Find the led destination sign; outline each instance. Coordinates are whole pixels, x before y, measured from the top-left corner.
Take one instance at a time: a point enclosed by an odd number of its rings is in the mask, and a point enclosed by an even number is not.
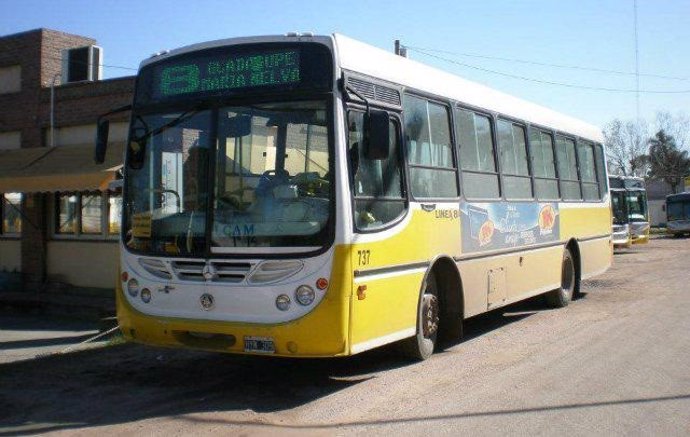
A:
[[[332,52],[326,45],[308,42],[296,43],[267,43],[224,46],[190,52],[152,63],[142,68],[137,79],[135,106],[144,106],[165,103],[178,103],[199,98],[231,98],[253,94],[305,92],[321,92],[330,91],[334,85],[334,69]]]
[[[242,88],[276,86],[299,83],[301,78],[300,71],[300,53],[296,49],[276,52],[230,55],[207,57],[193,59],[186,63],[178,63],[160,68],[157,79],[155,95],[162,98],[201,92],[214,92]]]

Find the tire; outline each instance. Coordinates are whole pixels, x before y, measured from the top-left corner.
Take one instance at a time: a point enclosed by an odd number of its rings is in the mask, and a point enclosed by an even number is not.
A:
[[[440,320],[440,303],[437,290],[436,279],[433,273],[429,273],[424,286],[424,290],[420,295],[417,312],[417,326],[415,336],[409,338],[401,342],[402,351],[405,356],[414,360],[422,361],[427,359],[433,354],[437,339]]]
[[[544,294],[547,305],[553,308],[562,308],[567,306],[572,299],[576,290],[577,279],[574,259],[570,250],[566,248],[563,255],[561,274],[561,287]]]

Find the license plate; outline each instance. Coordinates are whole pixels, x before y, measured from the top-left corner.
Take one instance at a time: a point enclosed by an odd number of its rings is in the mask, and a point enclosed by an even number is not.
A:
[[[269,337],[244,337],[244,352],[261,353],[270,354],[275,353],[275,349],[273,339]]]

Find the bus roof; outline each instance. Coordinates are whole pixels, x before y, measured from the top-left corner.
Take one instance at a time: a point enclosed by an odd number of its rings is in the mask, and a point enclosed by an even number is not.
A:
[[[667,195],[666,197],[666,201],[690,201],[690,192],[685,191],[687,192],[685,192],[680,193]]]
[[[603,144],[603,135],[599,128],[574,118],[448,73],[339,34],[331,36],[289,36],[281,35],[232,38],[195,44],[154,55],[140,64],[140,69],[150,63],[188,52],[229,45],[250,43],[312,41],[335,47],[340,68],[360,73],[432,94],[449,98],[472,106],[571,134]]]
[[[603,135],[599,128],[574,118],[462,78],[355,40],[339,34],[334,34],[340,64],[341,68],[358,72],[405,86],[409,86],[427,93],[448,97],[463,103],[501,114],[565,132],[598,142],[603,143]]]

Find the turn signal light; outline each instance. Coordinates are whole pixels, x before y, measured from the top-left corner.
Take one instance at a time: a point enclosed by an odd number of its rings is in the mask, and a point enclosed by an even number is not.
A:
[[[365,285],[359,285],[357,289],[357,294],[358,300],[363,300],[366,298],[366,294],[367,286]]]

